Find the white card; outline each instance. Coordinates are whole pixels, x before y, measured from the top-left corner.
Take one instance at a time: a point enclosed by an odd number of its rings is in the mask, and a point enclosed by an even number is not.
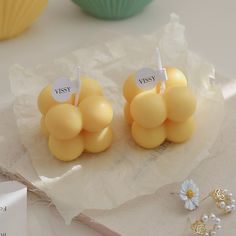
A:
[[[22,184],[18,182],[14,181],[4,182],[0,183],[0,236],[27,236],[27,188]]]
[[[68,100],[73,93],[77,92],[78,88],[77,83],[75,83],[69,79],[67,78],[63,78],[63,77],[58,79],[53,83],[52,90],[52,95],[55,100],[59,102],[64,102]]]
[[[136,75],[136,82],[137,86],[145,90],[147,90],[151,89],[155,87],[157,83],[156,71],[150,68],[143,68],[139,70]]]
[[[158,81],[163,82],[165,82],[167,79],[166,69],[164,68],[157,70],[156,70],[149,68],[143,68],[139,70],[136,75],[136,82],[137,86],[145,90],[149,90],[154,88],[157,85]]]

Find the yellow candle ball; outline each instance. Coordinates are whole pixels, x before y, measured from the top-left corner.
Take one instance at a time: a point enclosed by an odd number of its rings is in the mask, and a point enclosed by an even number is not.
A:
[[[168,88],[173,87],[181,86],[181,87],[185,86],[186,88],[187,84],[187,80],[186,77],[182,71],[174,67],[166,67],[166,70],[168,79],[166,83],[166,84]]]
[[[176,87],[186,87],[187,85],[187,81],[186,77],[182,71],[174,67],[166,67],[166,69],[168,80],[166,82],[166,92],[169,88]],[[159,94],[160,90],[160,83],[158,83],[157,86],[157,91]]]
[[[58,102],[52,97],[51,92],[52,89],[51,85],[48,85],[41,91],[38,97],[38,107],[41,113],[44,115],[48,112],[50,108],[54,107],[56,105],[61,104],[63,104]],[[72,104],[73,102],[73,100],[71,96],[68,100],[69,101],[63,102],[65,103]]]
[[[130,106],[130,110],[133,118],[135,122],[142,126],[146,128],[152,128],[156,127],[160,125],[165,121],[166,117],[167,116],[165,103],[162,96],[159,94],[154,93],[150,92],[145,92],[136,96],[133,100]]]
[[[130,125],[133,123],[133,119],[130,111],[130,104],[128,103],[126,103],[124,107],[124,117],[126,122]]]
[[[108,126],[111,122],[113,117],[113,112],[111,104],[107,101],[104,97],[96,95],[91,95],[93,96],[89,96],[82,100],[82,101],[79,106],[80,109],[82,114],[83,120],[83,127],[86,131],[93,132],[97,132],[103,129]]]
[[[41,132],[45,137],[49,137],[49,133],[47,128],[46,125],[45,120],[45,116],[42,116],[41,119],[40,124]]]
[[[98,132],[91,132],[83,131],[82,135],[83,135],[85,150],[91,153],[98,153],[103,151],[110,147],[110,146],[112,142],[112,130],[109,126]]]
[[[139,87],[136,85],[136,81],[135,74],[131,74],[127,79],[124,84],[123,87],[123,94],[126,100],[126,101],[130,103],[135,96],[144,91],[144,90]]]
[[[162,125],[155,128],[148,129],[141,126],[134,122],[132,126],[132,135],[136,143],[145,148],[149,149],[157,147],[163,143],[166,138],[166,134],[165,127]]]
[[[183,122],[175,122],[168,120],[165,123],[166,131],[167,135],[167,139],[171,141],[176,143],[180,143],[185,141],[189,139],[192,135],[194,131],[195,125],[194,119],[191,116],[190,118]]]
[[[86,97],[92,95],[101,95],[103,94],[102,89],[98,82],[98,81],[95,80],[90,78],[91,77],[81,77],[81,88],[79,98],[79,103]]]
[[[70,139],[78,135],[82,128],[82,117],[78,107],[68,104],[60,104],[50,109],[45,118],[46,126],[50,134],[52,134],[55,138],[59,139],[64,140]]]
[[[190,117],[191,116],[192,116],[196,108],[196,99],[191,89],[187,87],[173,87],[168,90],[165,95],[166,107],[167,107],[168,119],[169,119],[176,122],[180,122],[184,121]]]
[[[78,135],[72,139],[66,140],[59,140],[54,137],[51,135],[50,134],[48,143],[49,149],[53,156],[62,161],[71,161],[75,159],[80,156],[84,149],[84,145],[82,136],[80,135]]]

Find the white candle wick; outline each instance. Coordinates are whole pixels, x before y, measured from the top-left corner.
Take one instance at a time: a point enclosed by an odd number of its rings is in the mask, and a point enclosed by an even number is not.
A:
[[[160,52],[159,48],[156,48],[156,52],[157,62],[157,70],[162,70],[163,69],[162,65]]]
[[[75,97],[74,105],[77,106],[78,106],[79,102],[79,98],[80,86],[80,67],[77,67],[77,79],[76,77],[77,83],[77,87],[78,89],[76,94]]]
[[[157,71],[160,71],[158,72],[162,71],[162,74],[164,71],[164,75],[163,73],[160,79],[161,86],[160,89],[160,94],[164,94],[166,88],[166,84],[165,83],[167,79],[167,75],[165,70],[162,65],[160,50],[159,48],[156,48],[157,65]]]

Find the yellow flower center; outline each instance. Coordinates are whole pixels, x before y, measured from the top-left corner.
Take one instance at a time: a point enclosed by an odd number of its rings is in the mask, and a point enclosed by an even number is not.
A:
[[[186,193],[187,197],[190,199],[192,199],[194,195],[194,191],[193,193],[192,189],[188,189]]]

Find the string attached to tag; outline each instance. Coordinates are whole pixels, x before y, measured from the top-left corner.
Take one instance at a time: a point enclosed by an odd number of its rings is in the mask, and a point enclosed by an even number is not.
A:
[[[77,70],[77,79],[75,80],[76,86],[75,86],[77,91],[76,92],[74,104],[76,106],[78,106],[79,102],[80,88],[80,67],[78,67]]]
[[[162,94],[164,93],[166,88],[165,83],[167,80],[168,79],[166,70],[167,69],[163,68],[161,58],[160,52],[159,48],[156,48],[157,64],[157,75],[156,75],[158,79],[156,80],[161,82],[160,93]]]
[[[143,68],[138,71],[136,75],[136,85],[141,88],[145,90],[150,90],[154,88],[157,84],[159,82],[161,82],[161,88],[160,93],[163,94],[165,90],[165,83],[168,78],[167,77],[166,69],[162,67],[160,52],[159,48],[156,48],[156,57],[157,69],[155,70],[151,68]]]

